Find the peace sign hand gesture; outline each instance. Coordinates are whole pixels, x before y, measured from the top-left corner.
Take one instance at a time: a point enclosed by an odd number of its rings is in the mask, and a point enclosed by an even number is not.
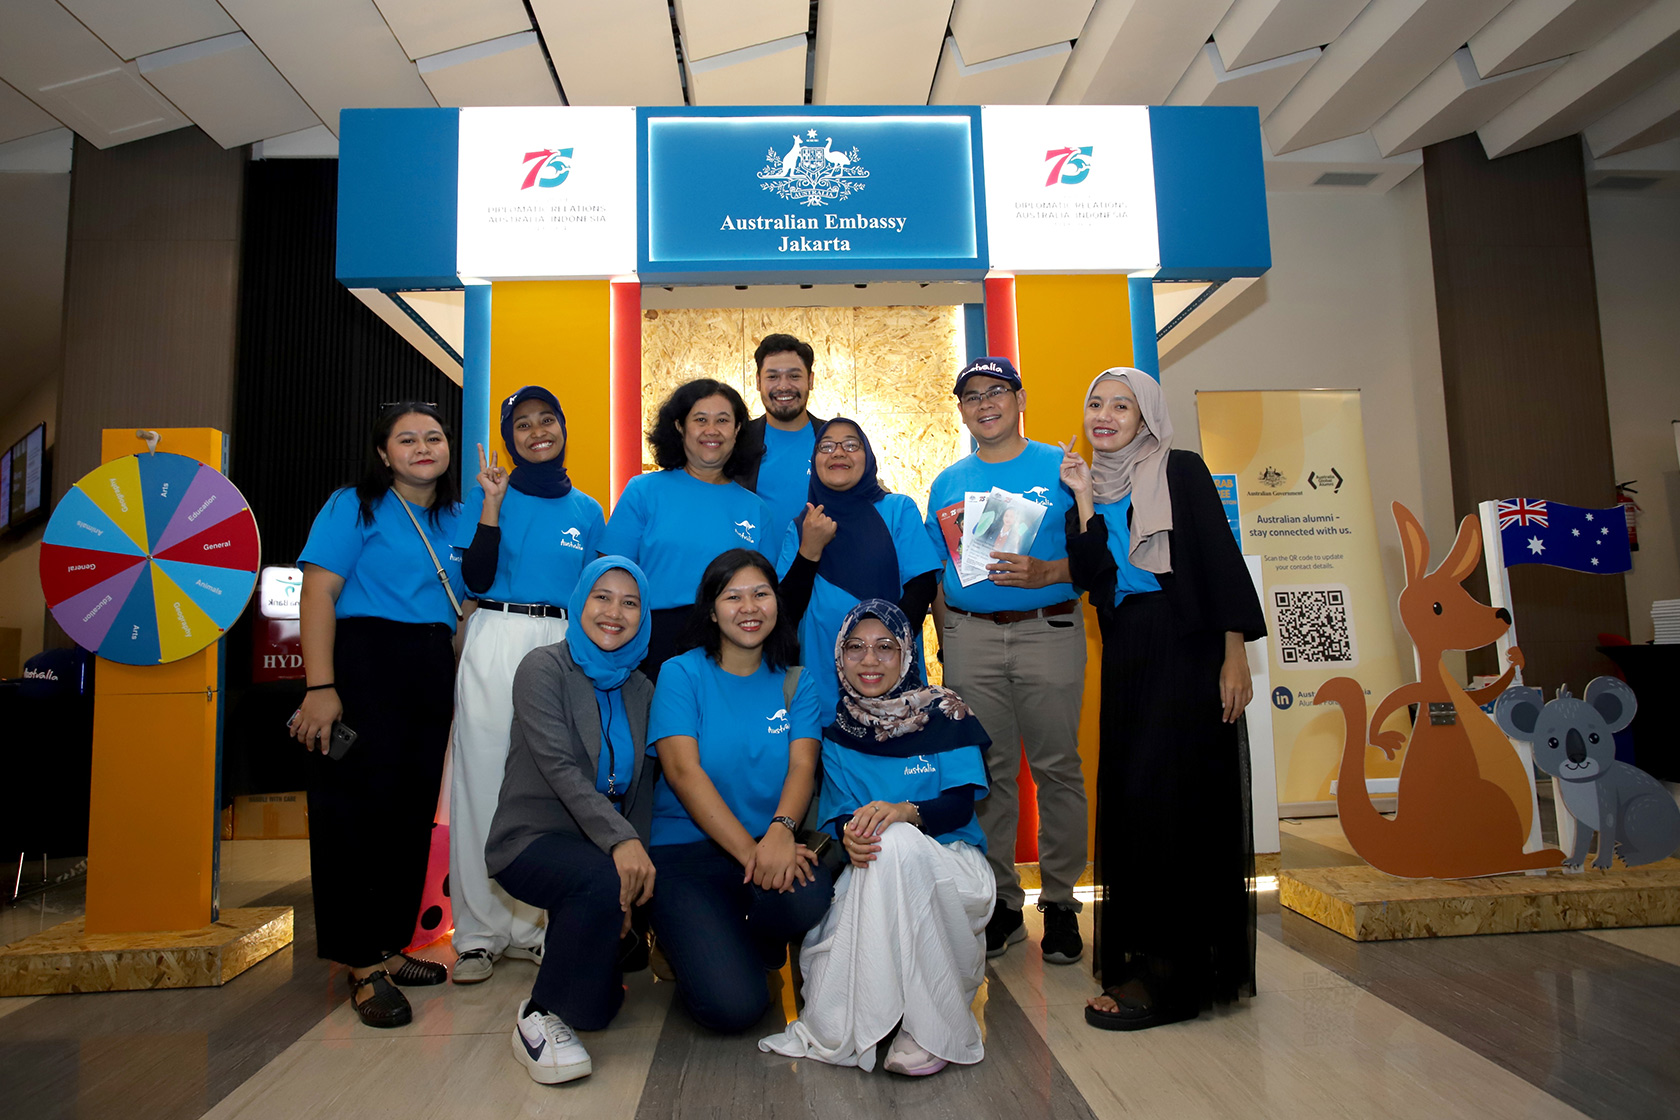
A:
[[[509,482],[508,472],[499,465],[499,452],[491,452],[487,458],[483,444],[478,444],[478,454],[480,466],[477,476],[477,482],[484,492],[486,505],[493,503],[498,507],[508,488]]]
[[[1091,492],[1090,465],[1075,448],[1077,436],[1059,445],[1064,454],[1060,469],[1060,478],[1076,496],[1087,495]]]

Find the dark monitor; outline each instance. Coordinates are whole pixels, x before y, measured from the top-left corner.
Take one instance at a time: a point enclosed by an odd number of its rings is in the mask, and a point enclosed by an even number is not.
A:
[[[0,533],[19,530],[44,518],[48,489],[47,450],[45,442],[45,423],[38,425],[0,455],[0,508]]]

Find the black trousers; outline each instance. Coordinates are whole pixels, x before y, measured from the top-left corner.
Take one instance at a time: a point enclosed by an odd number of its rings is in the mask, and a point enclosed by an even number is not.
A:
[[[338,619],[334,649],[335,683],[345,709],[340,719],[360,736],[342,759],[335,761],[316,751],[310,753],[308,798],[311,864],[318,956],[354,967],[370,966],[410,943],[418,915],[453,708],[454,659],[449,628],[441,624],[412,624],[372,618]]]

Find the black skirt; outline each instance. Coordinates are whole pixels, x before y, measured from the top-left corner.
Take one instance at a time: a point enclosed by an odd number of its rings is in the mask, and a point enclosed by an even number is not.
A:
[[[1255,897],[1249,887],[1254,871],[1249,764],[1244,723],[1222,723],[1218,680],[1224,657],[1223,633],[1184,631],[1165,592],[1129,595],[1115,610],[1100,612],[1103,645],[1095,868],[1096,883],[1094,971],[1107,988],[1135,978],[1170,976],[1174,994],[1205,1006],[1254,994]]]

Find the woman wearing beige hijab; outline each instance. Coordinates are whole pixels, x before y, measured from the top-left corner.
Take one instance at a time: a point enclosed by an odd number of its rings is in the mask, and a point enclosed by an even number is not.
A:
[[[1262,611],[1205,463],[1193,452],[1170,449],[1172,429],[1161,387],[1148,373],[1120,366],[1095,377],[1084,399],[1083,431],[1095,454],[1088,465],[1069,440],[1060,474],[1077,501],[1066,521],[1072,581],[1089,592],[1100,622],[1103,647],[1096,842],[1095,971],[1104,989],[1086,1008],[1087,1022],[1102,1029],[1135,1030],[1196,1017],[1203,1008],[1254,993],[1255,911],[1247,883],[1254,873],[1247,748],[1242,713],[1253,691],[1243,642],[1265,634]]]

